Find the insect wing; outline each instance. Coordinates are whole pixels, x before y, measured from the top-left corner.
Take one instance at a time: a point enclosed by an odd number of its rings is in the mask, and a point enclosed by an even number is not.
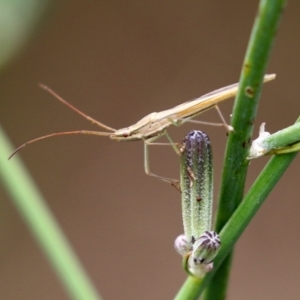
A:
[[[174,122],[188,118],[191,118],[212,107],[220,102],[233,97],[237,94],[239,83],[233,84],[211,92],[193,100],[184,103],[174,107],[174,108],[170,109],[157,113],[156,117],[156,121],[159,122],[165,119],[172,119]],[[275,79],[276,74],[264,75],[264,82],[266,82]]]

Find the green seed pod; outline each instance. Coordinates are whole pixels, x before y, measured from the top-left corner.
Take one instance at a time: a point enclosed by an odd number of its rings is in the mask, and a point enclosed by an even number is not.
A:
[[[196,240],[206,231],[211,230],[212,216],[213,190],[213,178],[212,155],[212,150],[208,136],[203,132],[194,130],[188,133],[184,139],[181,149],[180,182],[182,197],[182,211],[184,231],[187,242],[191,242]]]

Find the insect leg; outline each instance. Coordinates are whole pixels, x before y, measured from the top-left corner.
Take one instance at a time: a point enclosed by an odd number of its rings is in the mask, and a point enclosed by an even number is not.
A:
[[[170,144],[173,148],[175,152],[179,155],[181,154],[179,149],[178,148],[178,144],[174,143],[170,136],[167,132],[166,130],[165,133],[165,134],[170,143]]]
[[[168,144],[164,143],[151,143],[159,137],[154,137],[150,139],[144,141],[144,165],[145,173],[150,176],[155,177],[159,179],[168,183],[171,183],[176,189],[180,190],[179,183],[179,181],[178,180],[165,177],[161,176],[155,174],[150,171],[149,155],[149,151],[148,146],[151,145],[174,145],[175,148],[177,146],[173,143]],[[177,148],[177,150],[176,153],[178,150]]]
[[[214,126],[222,126],[226,128],[228,132],[230,132],[234,131],[234,128],[230,125],[227,124],[223,115],[217,104],[214,105],[214,106],[218,113],[222,121],[222,123],[206,122],[207,121],[191,120],[191,119],[184,121],[186,122],[200,124]]]
[[[218,113],[223,123],[223,124],[228,131],[230,132],[234,131],[234,128],[226,123],[225,119],[222,113],[217,104],[214,106]]]

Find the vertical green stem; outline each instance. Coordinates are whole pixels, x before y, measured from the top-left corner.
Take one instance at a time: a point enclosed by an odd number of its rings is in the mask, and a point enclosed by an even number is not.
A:
[[[245,183],[248,166],[247,157],[255,119],[264,76],[271,51],[285,4],[286,0],[261,0],[258,9],[244,61],[240,81],[240,87],[233,110],[232,124],[235,130],[229,137],[225,157],[221,188],[219,200],[219,208],[217,214],[215,229],[219,233],[240,203],[243,197]],[[205,299],[221,300],[226,298],[227,286],[231,259],[227,259],[219,268],[207,288],[205,295]]]
[[[233,111],[232,124],[234,128],[234,132],[230,133],[226,150],[220,195],[219,200],[219,206],[217,214],[215,231],[220,232],[240,203],[243,197],[246,176],[248,165],[247,156],[250,144],[259,98],[261,92],[263,76],[264,76],[274,39],[278,29],[279,23],[286,1],[284,0],[261,0],[259,6],[246,54],[241,74],[239,91],[237,95]],[[177,295],[176,299],[197,299],[206,286],[205,300],[214,300],[225,299],[231,263],[229,243],[232,247],[234,240],[224,245],[223,236],[221,236],[222,245],[219,253],[214,262],[215,268],[212,272],[207,274],[201,281],[193,279],[190,276]],[[227,258],[220,267],[221,262],[225,259],[225,255],[230,255],[228,259]]]

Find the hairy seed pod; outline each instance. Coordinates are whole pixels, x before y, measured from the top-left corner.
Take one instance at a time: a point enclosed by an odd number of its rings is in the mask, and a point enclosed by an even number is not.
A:
[[[180,185],[182,194],[182,210],[184,233],[188,242],[192,242],[192,239],[196,240],[206,231],[211,230],[213,194],[213,177],[212,154],[212,148],[208,137],[204,132],[193,130],[187,134],[183,141],[181,149],[180,181]]]

